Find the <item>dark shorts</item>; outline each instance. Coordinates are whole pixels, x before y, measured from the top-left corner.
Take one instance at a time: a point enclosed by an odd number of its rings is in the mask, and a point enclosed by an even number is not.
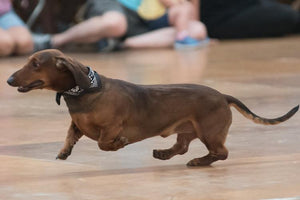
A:
[[[88,19],[92,17],[100,16],[110,11],[115,11],[121,13],[125,15],[127,20],[127,27],[128,25],[126,36],[127,37],[133,36],[149,32],[149,29],[143,20],[139,17],[137,13],[123,6],[116,0],[88,0],[85,14],[85,18]]]
[[[153,30],[159,29],[162,28],[168,27],[170,26],[168,17],[168,13],[165,14],[161,17],[157,19],[153,20],[149,20],[145,21],[145,22],[150,29]]]

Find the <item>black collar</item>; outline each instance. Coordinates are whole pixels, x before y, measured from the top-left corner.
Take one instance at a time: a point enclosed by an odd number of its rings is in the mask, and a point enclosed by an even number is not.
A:
[[[78,85],[66,91],[62,92],[61,93],[57,92],[56,97],[56,102],[59,106],[60,104],[61,95],[62,96],[72,96],[76,97],[81,96],[87,93],[90,93],[95,92],[100,90],[102,86],[99,74],[95,71],[94,71],[89,67],[87,67],[89,71],[87,76],[90,80],[90,85],[88,89],[86,90],[83,89],[78,86]]]

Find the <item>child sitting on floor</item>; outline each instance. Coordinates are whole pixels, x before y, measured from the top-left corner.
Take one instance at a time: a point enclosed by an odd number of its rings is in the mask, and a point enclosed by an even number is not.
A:
[[[134,0],[135,6],[132,0],[119,0],[124,6],[132,10],[135,10],[138,14],[148,26],[150,30],[155,30],[166,27],[170,26],[174,26],[176,30],[176,40],[174,44],[175,49],[184,49],[197,48],[206,45],[208,42],[206,30],[205,26],[200,22],[195,20],[195,9],[191,3],[185,0]],[[202,34],[195,38],[190,36],[189,24],[193,21],[198,24],[203,30]]]
[[[12,54],[25,54],[33,52],[33,44],[30,32],[24,23],[19,17],[13,10],[12,5],[10,0],[0,0],[0,57],[4,56],[8,56]]]

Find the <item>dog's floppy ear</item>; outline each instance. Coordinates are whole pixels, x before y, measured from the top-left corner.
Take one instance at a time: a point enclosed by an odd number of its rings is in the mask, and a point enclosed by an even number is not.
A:
[[[77,61],[68,57],[60,56],[55,57],[56,61],[55,61],[57,69],[61,70],[62,71],[69,70],[72,74],[74,78],[76,83],[80,88],[84,89],[88,89],[90,86],[90,80],[87,75],[84,71],[84,66]]]

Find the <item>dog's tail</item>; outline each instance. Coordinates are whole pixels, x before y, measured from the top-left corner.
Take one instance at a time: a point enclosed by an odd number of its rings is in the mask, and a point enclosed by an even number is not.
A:
[[[298,110],[299,109],[299,105],[290,110],[289,112],[282,116],[277,118],[271,119],[264,118],[259,116],[255,114],[246,107],[242,102],[237,99],[233,97],[228,95],[224,95],[229,105],[235,107],[242,115],[256,123],[260,124],[269,125],[273,125],[278,124],[287,120],[293,116]]]

